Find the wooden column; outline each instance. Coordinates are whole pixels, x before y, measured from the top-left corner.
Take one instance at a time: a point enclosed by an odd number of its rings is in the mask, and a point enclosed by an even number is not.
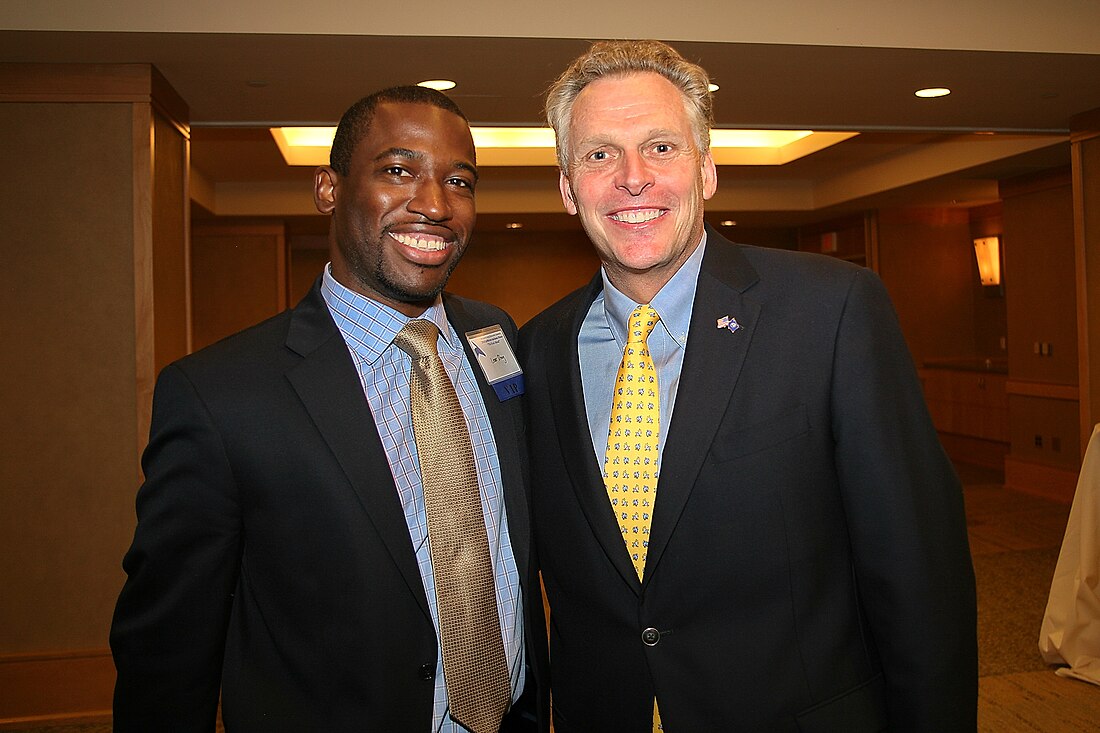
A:
[[[150,65],[0,64],[0,306],[0,332],[4,333],[8,357],[0,366],[0,446],[0,559],[0,728],[21,722],[92,720],[109,716],[114,670],[107,647],[110,618],[123,578],[120,562],[134,532],[134,494],[141,479],[138,459],[147,437],[152,386],[157,368],[189,350],[188,227],[189,111],[162,76]]]
[[[1080,405],[1080,450],[1083,455],[1095,423],[1100,422],[1100,108],[1076,117],[1071,121],[1071,142],[1074,230],[1076,259]]]

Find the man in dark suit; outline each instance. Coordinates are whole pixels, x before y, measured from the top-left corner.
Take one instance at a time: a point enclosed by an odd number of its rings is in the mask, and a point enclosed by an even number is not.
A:
[[[516,326],[502,310],[441,292],[467,245],[474,223],[475,152],[467,120],[445,95],[417,87],[396,87],[366,97],[344,113],[333,144],[330,163],[314,174],[317,209],[331,216],[330,264],[298,307],[168,366],[158,379],[134,543],[123,561],[128,578],[119,599],[110,636],[118,675],[113,719],[117,731],[213,731],[220,696],[226,730],[265,733],[273,731],[467,731],[452,718],[451,660],[442,650],[436,582],[453,561],[432,556],[425,472],[410,409],[411,357],[394,342],[410,321],[428,329],[454,389],[469,436],[474,525],[483,525],[490,567],[483,576],[494,622],[471,642],[478,659],[488,659],[489,638],[495,638],[499,695],[486,723],[463,721],[474,732],[534,730],[533,718],[519,705],[500,717],[535,681],[525,668],[524,627],[542,630],[541,603],[532,565],[521,401],[484,372],[478,357],[487,350],[507,362]],[[453,433],[444,442],[449,450],[467,436]]]
[[[717,188],[708,132],[712,118],[706,73],[661,42],[602,42],[577,59],[548,92],[547,115],[557,134],[561,192],[566,210],[578,215],[603,264],[591,283],[541,313],[521,330],[521,361],[526,369],[534,529],[551,616],[551,686],[556,731],[764,732],[974,731],[976,723],[975,591],[959,483],[938,441],[891,304],[879,279],[869,270],[823,256],[734,245],[703,224],[703,203]]]

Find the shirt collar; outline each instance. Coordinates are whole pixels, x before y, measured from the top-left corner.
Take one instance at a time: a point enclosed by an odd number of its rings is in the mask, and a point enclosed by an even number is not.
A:
[[[690,323],[695,291],[708,235],[704,231],[700,244],[673,276],[652,299],[650,304],[660,316],[660,322],[666,331],[683,348],[685,348]],[[608,278],[605,270],[601,269],[605,313],[610,328],[619,345],[625,345],[629,317],[638,304],[613,286]]]
[[[413,319],[393,309],[344,286],[331,275],[329,263],[324,267],[321,290],[326,303],[338,328],[344,336],[348,346],[368,363],[373,363],[392,345],[396,336],[407,323]],[[452,349],[457,348],[454,342],[456,337],[447,320],[441,297],[437,296],[435,302],[418,318],[432,321],[439,329],[447,346]]]

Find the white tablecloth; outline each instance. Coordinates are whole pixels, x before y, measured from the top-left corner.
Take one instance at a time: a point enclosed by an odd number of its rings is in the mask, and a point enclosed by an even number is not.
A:
[[[1061,676],[1071,677],[1100,685],[1100,436],[1100,423],[1094,429],[1086,450],[1063,542],[1057,563],[1040,632],[1039,645],[1043,658],[1048,664],[1063,665],[1054,671]]]

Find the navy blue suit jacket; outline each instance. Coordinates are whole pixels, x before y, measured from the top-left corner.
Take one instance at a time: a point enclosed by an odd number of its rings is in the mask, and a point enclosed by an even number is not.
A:
[[[114,713],[115,731],[212,731],[220,692],[226,726],[230,731],[429,731],[431,719],[437,642],[414,552],[387,459],[350,355],[316,285],[299,306],[168,366],[159,377],[155,393],[150,442],[142,460],[146,479],[137,497],[138,527],[123,566],[129,576],[117,605],[110,639],[118,672]],[[501,402],[475,368],[498,449],[511,540],[527,603],[527,627],[544,640],[541,598],[531,556],[522,399]],[[459,333],[499,324],[514,343],[515,325],[503,310],[445,294],[446,315]]]
[[[551,613],[551,684],[557,732],[647,730],[655,694],[667,732],[682,733],[709,731],[924,731],[940,733],[975,730],[977,688],[975,591],[960,486],[929,419],[917,376],[884,287],[873,272],[832,258],[732,244],[709,229],[677,397],[665,445],[644,578],[638,582],[608,502],[586,418],[577,351],[579,326],[602,285],[599,277],[536,317],[521,330],[521,357],[527,377],[534,531]],[[725,315],[736,319],[740,330],[718,327]],[[645,629],[657,631],[656,643],[642,641]]]

